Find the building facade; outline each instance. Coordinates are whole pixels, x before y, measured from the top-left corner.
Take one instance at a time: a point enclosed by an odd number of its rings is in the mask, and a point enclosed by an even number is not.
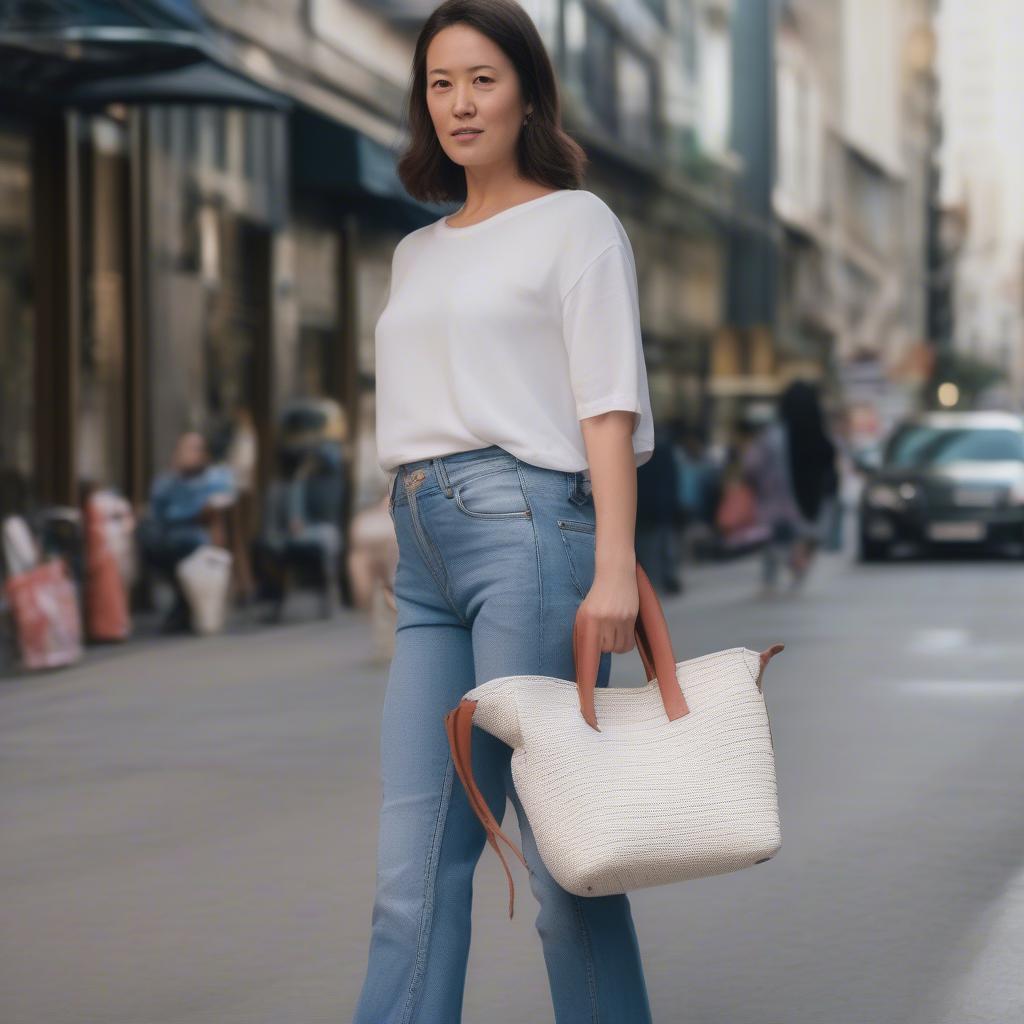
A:
[[[931,52],[932,26],[928,0],[784,0],[778,11],[776,79],[778,119],[774,207],[782,235],[778,351],[803,374],[819,377],[835,408],[847,407],[855,434],[874,440],[898,417],[916,406],[929,364],[927,252],[934,111]]]
[[[275,55],[215,20],[216,12],[181,0],[98,4],[69,1],[61,4],[8,7],[0,14],[0,184],[5,199],[0,225],[0,398],[4,430],[0,448],[3,511],[24,511],[35,504],[76,504],[84,484],[114,485],[141,505],[182,431],[201,430],[217,445],[239,421],[253,426],[258,440],[254,487],[260,487],[274,470],[276,417],[289,399],[331,397],[346,413],[353,507],[369,499],[360,482],[370,459],[360,457],[359,422],[372,422],[372,356],[371,317],[386,291],[391,247],[402,234],[440,212],[412,201],[395,181],[392,153],[369,133],[374,124],[359,105],[345,105],[340,80],[319,107],[311,104],[313,70],[291,78],[275,72],[297,58],[296,32],[310,48],[313,9],[244,5],[247,25],[277,25]]]
[[[387,297],[392,249],[405,233],[452,210],[410,200],[394,172],[404,141],[403,116],[414,39],[432,5],[407,2],[162,0],[120,5],[70,1],[0,15],[0,48],[6,58],[0,84],[0,312],[4,434],[0,454],[10,509],[34,502],[75,504],[83,483],[113,484],[141,504],[181,432],[194,428],[219,437],[241,419],[253,424],[258,440],[257,486],[274,471],[275,419],[288,399],[324,396],[340,401],[349,427],[350,513],[380,497],[384,479],[376,464],[373,327]],[[526,4],[557,66],[565,124],[590,157],[585,187],[601,195],[623,219],[636,251],[649,375],[656,416],[703,424],[713,341],[723,319],[730,216],[738,164],[731,146],[732,0],[637,0],[612,6],[599,0],[531,0]],[[18,87],[27,75],[32,84],[30,103]]]
[[[373,328],[387,298],[392,250],[403,235],[453,209],[411,200],[394,171],[405,143],[404,112],[414,40],[432,5],[412,0],[137,0],[131,4],[67,0],[0,13],[0,308],[0,465],[4,511],[34,501],[74,504],[83,482],[114,484],[140,504],[184,429],[223,437],[238,421],[251,423],[258,439],[257,488],[273,473],[277,417],[290,399],[328,397],[341,403],[348,429],[349,513],[380,498],[385,478],[376,465]],[[656,420],[678,420],[721,442],[744,401],[776,393],[793,373],[821,378],[835,397],[846,388],[877,422],[900,391],[899,370],[924,339],[924,276],[929,107],[913,44],[927,34],[927,0],[525,0],[557,69],[566,127],[590,157],[584,186],[602,196],[622,219],[636,251],[644,344]]]
[[[1000,0],[942,0],[939,24],[942,142],[941,153],[941,199],[949,220],[959,226],[952,283],[954,316],[953,343],[956,350],[1002,370],[1006,383],[995,400],[1006,407],[1024,411],[1024,191],[1024,138],[1020,130],[1019,98],[1024,90],[1024,66],[1019,58],[1024,44],[1024,7]]]

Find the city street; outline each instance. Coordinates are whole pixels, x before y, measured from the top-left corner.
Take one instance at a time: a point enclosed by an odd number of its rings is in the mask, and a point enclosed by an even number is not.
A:
[[[503,609],[510,580],[489,532],[558,507],[557,574],[582,592],[595,516],[639,523],[636,550],[655,587],[673,586],[655,524],[678,524],[685,536],[684,590],[662,598],[678,663],[728,649],[785,646],[763,677],[777,768],[782,848],[752,868],[629,893],[656,1024],[1024,1024],[1024,201],[1024,140],[1014,99],[1024,93],[1024,1],[988,0],[519,0],[333,0],[275,5],[262,0],[0,3],[0,1024],[351,1024],[366,975],[378,865],[382,719],[395,634],[380,585],[411,543],[457,573],[473,571]],[[416,988],[447,938],[421,900],[404,901],[398,928],[422,944],[377,982],[405,1011],[367,1024],[552,1024],[554,1016],[529,869],[509,854],[516,893],[513,921],[503,861],[486,845],[474,878],[471,944],[461,1022]],[[798,572],[806,530],[829,543],[802,589],[762,593],[760,543],[789,546]],[[441,715],[429,702],[413,716],[437,727],[440,759],[391,728],[417,783],[446,765]],[[632,1024],[598,986],[553,1024]],[[637,650],[614,656],[612,686],[646,684]],[[1006,543],[1003,555],[907,552],[909,546]],[[587,976],[633,993],[597,945]],[[455,518],[424,525],[417,502],[444,493]],[[630,801],[600,767],[584,781],[618,808]],[[428,874],[450,846],[405,841]],[[396,544],[394,507],[406,490],[411,532]],[[595,930],[572,925],[569,942],[587,951]],[[520,839],[511,803],[500,824]]]
[[[312,620],[216,637],[148,640],[98,651],[75,670],[0,680],[3,842],[0,848],[0,1019],[6,1024],[339,1024],[350,1021],[365,968],[374,880],[378,778],[378,726],[386,676],[365,621],[348,612],[332,624]],[[784,846],[772,861],[747,871],[634,893],[632,900],[656,1022],[667,1024],[1004,1024],[1024,1019],[1020,953],[1024,939],[1024,631],[1020,619],[1024,572],[1020,562],[964,559],[862,566],[829,554],[801,595],[755,601],[756,562],[744,560],[694,571],[686,595],[664,600],[679,660],[727,647],[787,644],[765,676],[777,760]],[[518,894],[516,918],[508,920],[506,881],[497,857],[486,846],[478,873],[464,1019],[469,1024],[542,1024],[552,1017],[532,899],[522,866],[512,861]],[[634,651],[614,658],[615,684],[642,684],[641,660]],[[511,808],[504,822],[518,839]]]

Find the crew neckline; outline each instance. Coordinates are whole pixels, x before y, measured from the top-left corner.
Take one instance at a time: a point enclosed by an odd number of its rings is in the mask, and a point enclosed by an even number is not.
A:
[[[439,230],[448,235],[454,235],[473,232],[475,230],[498,221],[526,208],[531,208],[555,197],[570,192],[579,191],[575,189],[559,189],[533,198],[506,208],[482,220],[469,225],[455,226],[447,224],[447,217],[455,214],[442,216],[437,223]]]

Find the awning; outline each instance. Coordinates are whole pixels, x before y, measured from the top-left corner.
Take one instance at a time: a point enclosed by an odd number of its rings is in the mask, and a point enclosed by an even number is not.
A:
[[[384,146],[364,134],[332,120],[305,106],[297,106],[291,120],[292,152],[293,161],[292,174],[293,185],[297,191],[308,190],[331,194],[342,194],[378,197],[382,200],[400,201],[410,212],[415,222],[424,224],[451,211],[451,205],[417,201],[407,193],[396,172],[397,150]]]
[[[150,73],[181,67],[218,56],[205,33],[205,21],[191,0],[42,0],[29,4],[7,4],[0,6],[0,91],[23,101],[59,101],[62,93],[83,82],[109,76]]]
[[[235,107],[250,107],[287,112],[293,105],[288,97],[265,88],[211,61],[205,61],[174,69],[144,74],[109,76],[80,83],[63,92],[63,103],[76,107],[104,106],[110,103],[140,104],[184,104],[225,105]]]

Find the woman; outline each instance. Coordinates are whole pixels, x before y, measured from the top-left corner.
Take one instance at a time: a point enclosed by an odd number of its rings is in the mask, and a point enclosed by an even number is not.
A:
[[[469,688],[509,673],[575,677],[571,638],[576,614],[595,619],[602,641],[598,685],[608,685],[611,653],[630,652],[639,604],[635,572],[636,467],[653,455],[653,423],[640,335],[635,267],[630,242],[618,219],[597,195],[578,188],[585,156],[559,126],[559,102],[553,69],[534,25],[515,0],[448,0],[429,16],[416,42],[409,112],[412,141],[398,168],[407,190],[418,199],[464,199],[461,210],[405,235],[394,252],[389,300],[376,326],[378,456],[389,482],[389,505],[399,544],[395,649],[384,702],[381,741],[382,800],[369,962],[355,1024],[450,1024],[460,1019],[470,938],[472,877],[486,838],[452,766],[443,719]],[[557,886],[541,860],[510,775],[511,748],[478,729],[473,742],[473,772],[499,824],[509,797],[518,817],[557,1023],[651,1020],[640,954],[626,895],[580,899]]]

